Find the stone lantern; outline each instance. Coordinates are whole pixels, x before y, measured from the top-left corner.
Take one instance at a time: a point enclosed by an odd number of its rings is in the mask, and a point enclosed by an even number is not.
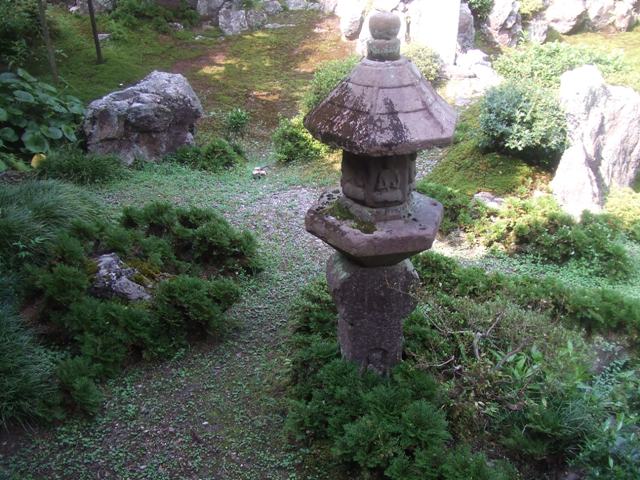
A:
[[[368,55],[334,91],[305,118],[304,125],[320,141],[343,150],[341,188],[325,192],[306,214],[306,229],[337,250],[328,262],[327,277],[330,290],[339,312],[338,334],[342,355],[345,359],[356,362],[364,369],[385,373],[401,360],[403,339],[402,322],[417,304],[412,293],[418,277],[408,258],[431,247],[443,217],[443,206],[436,201],[415,192],[416,159],[418,150],[451,143],[456,122],[456,113],[439,95],[408,59],[400,56],[399,19],[395,14],[379,12],[371,17],[369,25],[372,37],[368,44]]]

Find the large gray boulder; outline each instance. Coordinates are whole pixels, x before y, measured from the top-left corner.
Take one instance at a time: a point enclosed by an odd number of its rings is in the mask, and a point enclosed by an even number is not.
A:
[[[560,100],[566,114],[570,147],[563,155],[551,185],[555,197],[567,212],[577,217],[584,210],[596,212],[600,210],[611,187],[627,187],[632,185],[640,169],[640,94],[629,88],[607,85],[598,69],[593,66],[584,66],[563,75],[561,79]]]
[[[446,86],[445,92],[445,96],[457,106],[460,107],[468,105],[475,99],[484,95],[489,88],[499,85],[503,79],[493,69],[488,55],[480,50],[474,49],[458,55],[456,59],[456,64],[447,68],[447,75],[449,79]]]
[[[122,262],[118,255],[114,253],[102,255],[96,259],[97,271],[95,275],[91,289],[92,294],[97,297],[104,298],[112,298],[116,297],[131,301],[150,300],[151,296],[147,291],[145,287],[135,282],[133,279],[138,273],[136,269],[129,267]]]
[[[458,40],[458,31],[460,12],[460,0],[448,0],[444,1],[417,1],[407,4],[407,21],[410,25],[409,35],[411,42],[427,46],[437,52],[446,64],[454,64]]]
[[[607,30],[616,31],[627,31],[635,22],[635,16],[634,7],[637,3],[636,0],[586,0],[585,5],[591,28],[598,31],[603,31]]]
[[[366,4],[364,0],[338,0],[335,11],[335,13],[340,19],[340,27],[343,37],[348,40],[353,40],[357,39],[363,27],[364,15]]]
[[[102,98],[94,101],[88,106],[83,125],[89,151],[98,154],[116,154],[127,164],[133,163],[135,159],[150,160],[157,160],[174,151],[181,146],[194,144],[195,122],[204,114],[200,101],[184,76],[170,73],[154,71],[137,84],[124,90],[113,92]]]
[[[466,51],[474,48],[476,31],[474,24],[474,17],[467,3],[464,2],[460,4],[460,10],[458,30],[458,47],[459,51],[466,52]]]
[[[263,3],[263,9],[266,14],[271,15],[277,14],[283,10],[282,6],[280,2],[276,0],[268,0]]]
[[[218,17],[218,21],[219,27],[225,35],[237,35],[245,31],[249,30],[249,26],[245,10],[238,10],[229,5],[225,5],[220,11]]]
[[[260,27],[266,24],[268,20],[267,13],[263,10],[247,10],[246,13],[246,20],[248,25],[250,29],[255,29]]]
[[[226,0],[197,0],[196,8],[200,16],[206,19],[213,19],[217,21],[220,10],[224,4]]]
[[[511,47],[515,46],[522,31],[522,19],[519,10],[519,2],[515,0],[494,0],[494,5],[488,17],[485,27],[485,31],[493,41],[499,45]]]
[[[545,12],[545,18],[551,28],[562,34],[567,34],[577,30],[584,25],[588,17],[586,7],[585,0],[553,0]]]

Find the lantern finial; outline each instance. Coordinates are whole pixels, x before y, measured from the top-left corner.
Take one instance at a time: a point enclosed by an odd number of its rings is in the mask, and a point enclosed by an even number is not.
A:
[[[401,27],[401,23],[398,16],[389,12],[377,12],[370,18],[369,27],[372,38],[368,43],[368,53],[367,57],[371,60],[380,61],[392,61],[400,59],[400,41],[397,37]]]

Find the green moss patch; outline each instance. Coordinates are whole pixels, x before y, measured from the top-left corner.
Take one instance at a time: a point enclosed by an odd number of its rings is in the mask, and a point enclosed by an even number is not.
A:
[[[336,201],[320,213],[325,215],[334,217],[338,220],[351,222],[349,226],[366,234],[373,234],[377,230],[374,223],[363,221],[354,215],[343,205],[338,201]]]
[[[534,177],[540,174],[540,171],[521,160],[511,157],[495,153],[484,153],[478,145],[479,121],[478,123],[479,105],[475,104],[463,112],[460,118],[453,145],[445,150],[441,159],[436,166],[425,178],[428,182],[441,184],[467,194],[472,195],[480,191],[488,191],[499,195],[503,195],[514,192],[517,188],[527,184]]]

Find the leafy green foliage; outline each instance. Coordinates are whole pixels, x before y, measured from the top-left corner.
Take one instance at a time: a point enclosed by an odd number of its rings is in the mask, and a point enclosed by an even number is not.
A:
[[[51,254],[52,245],[60,230],[69,229],[76,221],[93,222],[99,213],[96,204],[90,195],[75,187],[51,180],[45,181],[26,181],[16,185],[4,185],[0,190],[0,261],[15,270],[19,270],[27,263],[44,263]]]
[[[464,229],[472,227],[476,221],[486,215],[486,208],[481,204],[472,201],[469,196],[451,188],[424,180],[418,183],[417,188],[418,192],[433,198],[443,204],[444,208],[444,217],[440,227],[439,232],[446,235],[459,228]]]
[[[63,360],[58,364],[57,373],[63,394],[66,396],[66,401],[86,413],[92,415],[98,413],[103,401],[103,396],[95,382],[96,375],[93,367],[88,359],[84,357],[74,357]]]
[[[347,77],[360,60],[358,56],[353,55],[342,60],[333,60],[319,65],[315,72],[309,88],[302,99],[302,114],[304,115],[312,110],[322,102],[338,85],[341,81]]]
[[[408,364],[399,365],[387,380],[369,372],[360,373],[357,366],[338,359],[338,349],[336,341],[336,312],[324,282],[317,282],[305,289],[293,307],[292,364],[292,404],[287,422],[288,429],[299,440],[328,440],[333,457],[346,464],[357,464],[362,470],[375,474],[383,474],[392,479],[444,479],[465,478],[463,473],[472,470],[478,479],[508,478],[509,469],[499,464],[490,469],[484,457],[459,448],[449,454],[447,445],[451,437],[441,405],[443,399],[437,384],[430,376]]]
[[[55,357],[37,344],[33,334],[24,324],[21,318],[5,303],[0,303],[0,425],[5,428],[11,422],[28,422],[32,420],[43,420],[50,419],[54,413],[52,409],[57,391],[56,385],[53,379]]]
[[[40,178],[64,180],[79,184],[105,183],[119,178],[124,175],[125,169],[120,159],[116,156],[87,154],[73,145],[52,150],[37,167],[37,173]]]
[[[625,67],[620,55],[601,53],[597,49],[581,47],[558,42],[551,42],[540,45],[536,44],[528,44],[520,48],[507,51],[494,62],[494,67],[498,73],[510,80],[519,81],[530,80],[540,87],[555,87],[559,86],[561,74],[583,65],[597,65],[605,76],[622,71]]]
[[[246,110],[239,108],[234,108],[225,114],[223,120],[223,126],[225,138],[231,142],[246,135],[247,130],[250,120],[250,115]]]
[[[622,227],[633,241],[640,242],[640,193],[636,192],[629,188],[623,189],[614,189],[608,196],[605,208],[607,213],[618,219]]]
[[[41,153],[48,152],[51,144],[67,141],[76,141],[75,129],[85,111],[82,103],[74,97],[60,94],[55,87],[38,80],[22,69],[18,69],[16,74],[10,72],[0,73],[0,148],[15,152]]]
[[[640,330],[640,302],[623,296],[612,290],[601,288],[586,288],[570,289],[552,278],[535,278],[524,276],[514,276],[508,277],[499,273],[487,273],[483,270],[475,267],[461,267],[456,261],[435,253],[430,252],[414,257],[414,263],[424,285],[439,289],[450,295],[467,297],[482,301],[494,299],[498,296],[508,299],[521,306],[548,312],[556,318],[574,323],[592,331],[603,332],[619,330],[628,332],[630,341],[636,339]]]
[[[209,281],[187,276],[179,276],[170,280],[164,281],[159,284],[153,300],[153,309],[155,316],[159,319],[162,335],[166,337],[174,349],[186,346],[189,336],[202,336],[206,334],[220,334],[223,327],[223,312],[240,297],[239,288],[230,280],[222,279]]]
[[[248,231],[239,231],[234,228],[221,216],[211,209],[187,208],[177,208],[168,203],[154,202],[142,208],[128,207],[124,209],[121,219],[122,229],[107,229],[106,232],[113,236],[111,246],[124,255],[130,255],[132,245],[137,246],[132,250],[138,252],[139,257],[166,269],[173,267],[174,271],[179,271],[182,266],[176,260],[190,263],[192,270],[198,267],[206,269],[210,274],[243,271],[258,271],[261,267],[261,263],[257,256],[257,243],[254,236]]]
[[[475,18],[481,20],[487,17],[492,10],[494,1],[492,0],[469,0],[468,4]]]
[[[197,23],[199,16],[197,12],[188,6],[186,1],[181,1],[179,8],[166,8],[159,4],[153,0],[118,0],[116,8],[110,15],[111,19],[124,25],[129,28],[134,28],[140,26],[141,22],[146,21],[150,22],[153,27],[160,32],[167,34],[170,30],[168,26],[168,22],[178,22],[188,26],[193,26]]]
[[[488,91],[481,105],[479,122],[482,133],[480,144],[482,148],[492,151],[496,151],[519,157],[533,164],[548,167],[553,165],[560,157],[566,148],[566,119],[553,93],[547,89],[543,89],[530,82],[508,82],[493,88]]]
[[[453,145],[445,150],[442,158],[426,177],[426,182],[444,185],[467,195],[472,195],[480,191],[487,191],[500,195],[511,194],[537,174],[537,170],[520,159],[496,153],[487,153],[479,146],[480,140],[480,126],[478,121],[480,114],[480,104],[476,103],[470,106],[461,113],[456,130]]]
[[[0,0],[0,64],[20,66],[34,53],[34,48],[39,44],[41,27],[39,20],[36,0]]]
[[[544,0],[520,0],[520,13],[524,20],[528,20],[544,9],[545,5]]]
[[[275,131],[272,137],[277,161],[282,163],[301,162],[309,162],[320,158],[328,153],[327,147],[313,138],[303,125],[303,120],[300,115],[291,119],[282,119],[278,127]]]
[[[444,65],[439,55],[434,51],[428,47],[414,43],[406,45],[403,49],[402,54],[411,60],[426,79],[434,84],[438,84],[441,79]]]
[[[632,271],[632,262],[626,250],[617,241],[621,229],[618,221],[607,215],[596,215],[584,212],[580,222],[576,222],[571,216],[563,212],[551,195],[525,200],[510,197],[501,209],[491,217],[487,217],[476,225],[475,233],[483,238],[486,245],[500,244],[509,252],[527,253],[537,255],[546,260],[560,264],[573,260],[583,262],[591,267],[595,273],[612,278],[626,278]]]
[[[174,153],[168,156],[167,160],[186,165],[196,169],[213,172],[220,172],[224,170],[233,168],[243,163],[245,160],[226,139],[218,138],[203,146],[185,146],[181,147]]]

